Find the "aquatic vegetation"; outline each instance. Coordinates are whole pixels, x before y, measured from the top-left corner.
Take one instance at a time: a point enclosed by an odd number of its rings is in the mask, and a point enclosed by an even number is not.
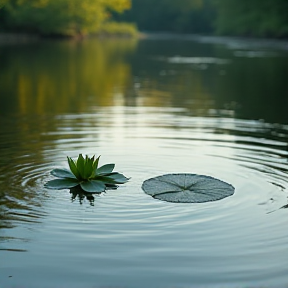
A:
[[[231,185],[227,183],[212,177],[203,175],[191,174],[186,174],[168,174],[149,179],[144,181],[142,185],[142,188],[145,193],[157,199],[169,202],[186,203],[199,203],[219,200],[229,196],[233,195],[235,188]]]
[[[51,171],[52,175],[60,179],[49,180],[45,185],[46,188],[53,189],[70,189],[77,186],[87,192],[94,193],[100,193],[108,189],[115,189],[118,187],[117,184],[122,184],[126,183],[130,179],[121,174],[113,171],[115,167],[115,164],[106,164],[100,167],[98,167],[100,156],[97,158],[93,157],[89,158],[87,154],[85,159],[82,154],[79,154],[78,159],[74,161],[71,157],[67,157],[70,170],[66,169],[55,169]]]

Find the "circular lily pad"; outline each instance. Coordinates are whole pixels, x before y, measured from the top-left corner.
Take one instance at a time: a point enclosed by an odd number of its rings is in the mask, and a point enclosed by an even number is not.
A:
[[[218,179],[209,176],[193,174],[186,174],[168,174],[149,179],[144,181],[142,185],[142,188],[145,193],[157,199],[169,202],[184,203],[199,203],[219,200],[229,196],[233,195],[235,188],[231,185]]]

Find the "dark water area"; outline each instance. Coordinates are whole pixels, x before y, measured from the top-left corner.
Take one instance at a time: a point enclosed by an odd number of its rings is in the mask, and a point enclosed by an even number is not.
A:
[[[142,40],[116,39],[88,39],[81,41],[45,40],[21,43],[1,43],[0,52],[0,287],[288,287],[288,191],[288,80],[288,42],[280,41],[209,37],[173,37],[166,35],[156,35]],[[101,164],[116,163],[116,170],[132,178],[118,189],[89,197],[69,194],[69,190],[46,190],[43,185],[54,177],[49,173],[53,168],[68,167],[65,156],[76,157],[80,153],[101,156]],[[218,201],[203,203],[170,203],[154,199],[140,189],[145,179],[168,173],[193,173],[212,176],[232,184],[235,188],[234,195]]]

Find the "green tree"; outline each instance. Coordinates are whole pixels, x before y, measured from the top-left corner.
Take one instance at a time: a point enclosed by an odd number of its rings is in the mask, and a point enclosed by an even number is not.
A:
[[[121,12],[130,7],[130,0],[0,0],[7,15],[7,25],[10,27],[37,32],[44,34],[66,34],[68,35],[83,34],[96,31],[100,27],[101,23],[109,17],[108,11],[111,10]]]
[[[145,31],[158,31],[177,32],[204,33],[211,32],[213,25],[213,6],[209,5],[211,0],[156,0],[158,1],[150,0],[132,0],[132,9],[124,13],[123,17],[119,19],[136,22],[140,30]]]
[[[273,37],[281,37],[288,36],[288,0],[214,0],[217,11],[216,26],[216,32],[220,34],[226,34],[250,36]]]

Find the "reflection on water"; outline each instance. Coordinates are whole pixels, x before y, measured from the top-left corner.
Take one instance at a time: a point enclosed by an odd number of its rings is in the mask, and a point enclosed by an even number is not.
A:
[[[195,286],[200,287],[283,286],[288,284],[287,209],[288,140],[287,97],[288,53],[280,45],[260,47],[241,44],[205,39],[178,39],[154,40],[88,40],[83,42],[49,41],[0,48],[0,257],[6,261],[0,261],[0,283],[7,287],[40,287],[56,287],[67,285],[74,287],[136,287],[172,287]],[[88,195],[69,190],[57,191],[43,189],[43,185],[53,177],[49,173],[53,168],[67,166],[66,156],[76,157],[79,153],[102,155],[103,163],[116,163],[116,170],[132,178],[122,187],[97,195]],[[234,195],[216,203],[188,204],[163,203],[145,195],[141,189],[142,182],[150,177],[175,172],[206,174],[232,184],[236,189]],[[252,57],[250,51],[258,51],[257,57]]]
[[[90,205],[94,207],[95,197],[97,202],[97,197],[101,196],[100,195],[100,193],[92,193],[86,192],[78,186],[77,186],[70,189],[71,199],[72,202],[78,200],[81,205],[83,204],[85,200],[89,201]],[[110,190],[114,190],[116,187],[115,188],[105,189],[107,190],[101,193],[105,193]]]
[[[93,205],[94,207],[95,195],[96,194],[81,192],[74,192],[70,191],[71,195],[72,195],[71,198],[72,201],[79,200],[79,203],[82,204],[83,204],[83,201],[87,199],[92,207]]]
[[[124,57],[133,52],[136,44],[135,41],[130,41],[116,40],[116,44],[113,40],[102,43],[56,42],[38,43],[31,45],[4,47],[1,50],[0,58],[3,63],[0,74],[1,94],[1,113],[8,112],[6,111],[24,114],[66,113],[67,110],[72,111],[81,111],[86,109],[89,102],[100,106],[113,104],[113,100],[114,94],[123,94],[123,84],[129,81],[130,73],[130,68]]]

